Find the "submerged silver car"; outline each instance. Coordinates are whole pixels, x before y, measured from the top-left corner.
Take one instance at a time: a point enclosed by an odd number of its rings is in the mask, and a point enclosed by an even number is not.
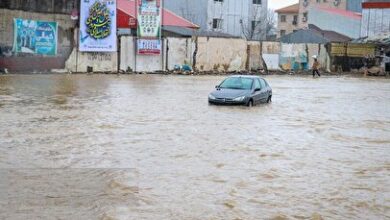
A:
[[[210,93],[208,98],[209,104],[219,104],[244,105],[251,106],[255,105],[259,103],[267,103],[271,102],[272,98],[272,90],[266,80],[262,78],[257,76],[236,75],[227,78],[220,84],[216,86],[216,90]]]

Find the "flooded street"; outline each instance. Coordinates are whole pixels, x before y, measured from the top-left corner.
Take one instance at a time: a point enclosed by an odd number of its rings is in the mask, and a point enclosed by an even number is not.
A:
[[[200,219],[390,219],[390,79],[380,78],[324,77],[318,80],[309,77],[269,76],[265,77],[273,89],[273,104],[250,107],[209,106],[207,102],[208,93],[224,78],[219,76],[101,75],[0,75],[0,219]]]

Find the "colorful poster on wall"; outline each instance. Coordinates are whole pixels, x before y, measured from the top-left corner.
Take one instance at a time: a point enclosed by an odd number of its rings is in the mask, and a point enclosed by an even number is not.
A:
[[[138,39],[137,42],[137,48],[138,54],[147,55],[159,55],[161,52],[161,40],[159,39]]]
[[[80,23],[79,50],[86,52],[113,52],[117,51],[117,44],[116,21],[116,0],[81,0],[80,13]]]
[[[138,0],[138,13],[137,17],[138,23],[138,37],[143,38],[160,38],[161,34],[161,7],[160,0]]]
[[[32,20],[14,19],[14,43],[13,48],[14,52],[38,54],[44,55],[53,56],[57,54],[57,49],[58,27],[57,22],[38,21]]]

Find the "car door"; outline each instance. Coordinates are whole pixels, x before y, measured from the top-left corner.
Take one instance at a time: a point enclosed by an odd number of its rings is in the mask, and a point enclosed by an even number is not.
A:
[[[260,101],[265,103],[266,101],[267,103],[268,96],[268,92],[266,84],[264,80],[263,79],[259,79],[261,86],[260,97]]]
[[[260,103],[261,101],[261,91],[262,89],[261,84],[259,80],[260,79],[254,79],[253,88],[253,96],[252,96],[255,104],[256,103]]]
[[[267,90],[266,96],[267,94],[267,99],[268,101],[268,97],[272,96],[272,90],[270,86],[266,80],[264,79],[263,79],[265,83],[266,87],[266,92]]]

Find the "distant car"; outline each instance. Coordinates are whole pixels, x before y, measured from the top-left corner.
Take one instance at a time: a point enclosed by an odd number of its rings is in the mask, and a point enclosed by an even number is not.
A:
[[[221,84],[216,86],[216,90],[210,93],[208,98],[209,104],[220,104],[243,105],[252,106],[261,103],[267,103],[271,102],[272,98],[272,90],[266,80],[257,76],[251,76],[237,75],[226,78]]]

